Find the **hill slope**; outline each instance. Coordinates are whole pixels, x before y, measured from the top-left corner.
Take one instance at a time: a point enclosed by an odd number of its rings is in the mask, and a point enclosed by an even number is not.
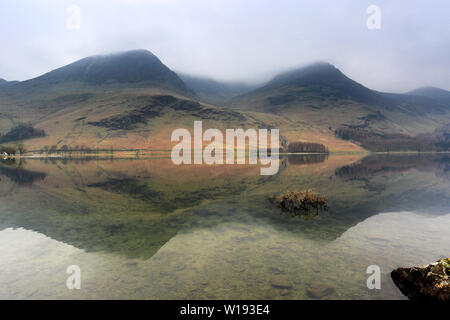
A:
[[[332,131],[337,128],[342,126],[362,128],[382,133],[399,133],[415,135],[416,134],[430,132],[450,121],[449,111],[450,107],[432,98],[407,95],[382,93],[367,88],[344,75],[340,70],[329,64],[321,62],[278,75],[262,87],[235,99],[231,102],[231,107],[240,110],[277,114],[295,122],[301,121],[324,128],[328,128]]]

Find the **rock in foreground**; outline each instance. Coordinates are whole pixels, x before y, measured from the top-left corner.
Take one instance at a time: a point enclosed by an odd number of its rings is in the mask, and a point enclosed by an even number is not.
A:
[[[450,300],[450,258],[442,259],[432,264],[421,267],[401,268],[396,269],[391,272],[391,276],[394,282],[403,294],[412,300]]]

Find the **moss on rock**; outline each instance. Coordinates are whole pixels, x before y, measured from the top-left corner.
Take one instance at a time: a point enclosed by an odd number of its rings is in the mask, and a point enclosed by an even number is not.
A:
[[[394,282],[403,294],[413,300],[450,300],[450,257],[422,267],[400,268],[396,269],[391,272],[391,276]]]

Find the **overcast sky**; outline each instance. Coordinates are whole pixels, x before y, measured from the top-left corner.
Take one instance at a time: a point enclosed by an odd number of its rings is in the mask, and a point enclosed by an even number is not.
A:
[[[0,4],[0,77],[9,80],[23,80],[31,78],[89,55],[143,48],[152,51],[172,70],[224,80],[247,81],[262,81],[283,70],[320,60],[332,63],[353,79],[373,89],[394,92],[403,92],[422,86],[436,86],[450,90],[450,1],[397,1],[333,0],[323,1],[225,0],[221,1],[211,0],[194,1],[188,0],[61,0],[32,0],[26,1],[2,0]],[[365,11],[369,5],[378,5],[381,10],[381,29],[369,30],[365,24],[369,16]],[[80,29],[68,28],[67,23],[71,15],[67,11],[72,4],[80,8]]]

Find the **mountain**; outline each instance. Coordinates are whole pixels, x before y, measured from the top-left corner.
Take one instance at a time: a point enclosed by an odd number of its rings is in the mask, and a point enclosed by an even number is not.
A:
[[[325,107],[331,103],[340,102],[351,102],[369,105],[377,105],[387,107],[393,107],[393,102],[379,93],[367,88],[344,75],[341,71],[332,65],[324,62],[319,62],[313,64],[282,73],[276,76],[265,85],[233,100],[231,106],[238,108],[244,108],[252,110],[279,114],[284,112],[288,108],[293,105],[299,107],[303,105],[318,109]],[[257,101],[257,105],[250,104],[246,106],[244,105],[251,101]]]
[[[293,88],[306,87],[312,87],[329,88],[328,92],[321,92],[321,97],[333,96],[342,99],[350,99],[363,103],[378,104],[386,103],[382,96],[347,77],[338,69],[329,63],[320,62],[279,74],[258,91],[274,90],[276,89],[280,90],[289,87]]]
[[[265,85],[242,96],[234,98],[230,104],[231,108],[253,112],[271,113],[303,125],[311,125],[332,131],[340,127],[358,128],[380,133],[398,133],[412,135],[431,132],[449,121],[449,108],[440,102],[430,98],[398,94],[384,93],[372,90],[349,78],[333,65],[324,62],[320,62],[279,74]]]
[[[270,127],[264,121],[251,118],[238,111],[213,106],[199,102],[196,95],[178,76],[149,51],[143,50],[136,50],[117,54],[93,56],[82,59],[33,79],[27,80],[11,86],[0,86],[0,135],[6,137],[3,143],[14,144],[23,141],[27,150],[90,149],[146,149],[171,150],[171,134],[174,129],[193,125],[195,120],[203,120],[205,129],[208,126],[218,129],[261,126]]]
[[[8,81],[4,79],[0,78],[0,86],[5,85],[12,85],[20,82],[18,81]]]
[[[189,96],[195,95],[176,74],[166,66],[153,54],[149,51],[145,50],[134,50],[130,51],[112,54],[90,56],[74,62],[70,64],[49,72],[36,78],[22,82],[21,86],[47,86],[76,83],[81,83],[85,85],[97,86],[106,85],[133,85],[141,83],[149,86],[167,89]]]
[[[334,66],[321,62],[279,74],[263,86],[258,88],[236,83],[224,83],[214,80],[184,75],[179,76],[163,64],[155,55],[144,49],[114,54],[91,56],[32,79],[8,85],[0,85],[0,134],[9,138],[8,143],[18,143],[21,136],[27,150],[88,149],[141,149],[170,150],[172,145],[170,139],[173,129],[190,127],[195,120],[202,120],[205,128],[279,128],[283,147],[293,141],[304,141],[325,144],[331,151],[362,152],[362,147],[370,149],[376,139],[377,150],[384,150],[388,142],[396,138],[395,148],[409,143],[409,150],[430,141],[436,135],[441,145],[450,145],[447,136],[450,120],[449,107],[435,99],[420,95],[384,93],[372,90],[349,78]],[[414,136],[426,133],[416,142]],[[364,136],[364,141],[353,139]]]
[[[252,85],[244,83],[239,83],[221,82],[210,78],[200,77],[185,74],[181,73],[178,73],[179,77],[191,88],[192,88],[202,101],[213,104],[218,105],[222,105],[227,103],[230,99],[243,94],[247,93],[256,88],[256,85]]]
[[[450,91],[435,87],[422,87],[409,92],[406,94],[411,95],[418,96],[422,96],[434,99],[449,106],[450,108]]]

